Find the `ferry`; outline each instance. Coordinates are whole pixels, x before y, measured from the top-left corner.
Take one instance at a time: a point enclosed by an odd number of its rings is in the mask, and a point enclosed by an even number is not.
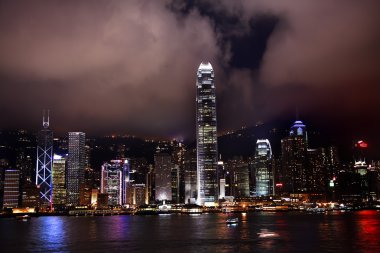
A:
[[[18,216],[14,217],[18,220],[21,220],[26,221],[32,218],[30,217],[32,216],[26,215],[22,215],[24,216]]]
[[[240,221],[239,220],[238,218],[231,218],[226,220],[226,224],[236,224]]]
[[[275,237],[279,237],[279,234],[275,232],[270,231],[267,229],[261,229],[260,233],[258,233],[260,239],[261,238]]]

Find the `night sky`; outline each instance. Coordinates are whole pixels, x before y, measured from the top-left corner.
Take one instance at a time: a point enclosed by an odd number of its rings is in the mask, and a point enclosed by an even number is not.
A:
[[[49,108],[51,112],[51,127],[58,135],[70,131],[83,131],[91,135],[118,133],[145,136],[195,138],[195,73],[201,61],[210,61],[215,69],[217,96],[218,126],[220,131],[276,120],[289,120],[289,125],[295,118],[297,108],[300,118],[308,125],[349,136],[367,138],[369,142],[380,143],[378,132],[380,125],[380,0],[336,0],[326,1],[304,0],[248,0],[158,1],[154,0],[100,1],[2,1],[0,3],[0,105],[1,111],[0,128],[22,128],[37,130],[41,127],[41,111]]]

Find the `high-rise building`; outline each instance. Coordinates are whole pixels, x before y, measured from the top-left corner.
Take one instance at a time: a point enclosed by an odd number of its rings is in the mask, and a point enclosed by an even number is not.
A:
[[[362,140],[358,140],[354,145],[354,172],[359,175],[360,180],[359,185],[360,183],[360,194],[363,201],[368,201],[369,197],[369,190],[368,185],[369,187],[368,176],[368,170],[367,157],[368,144]]]
[[[307,141],[307,136],[306,127],[301,121],[297,120],[293,125],[290,130],[289,136],[281,140],[282,162],[282,168],[279,183],[283,185],[282,191],[285,193],[301,193],[307,191],[307,173],[306,169]]]
[[[43,115],[43,129],[39,132],[37,142],[37,152],[36,175],[36,184],[40,191],[40,196],[42,204],[46,206],[51,206],[52,202],[52,175],[53,153],[53,132],[49,128],[49,112],[45,121],[45,115]]]
[[[184,170],[185,192],[185,203],[188,204],[194,204],[197,197],[197,163],[196,150],[194,149],[190,149],[185,152],[184,166]]]
[[[155,199],[158,200],[172,200],[172,181],[171,172],[174,166],[172,162],[172,159],[170,155],[165,153],[157,153],[159,154],[155,154],[154,158],[155,164]]]
[[[241,157],[234,157],[233,159],[227,160],[224,164],[225,191],[225,196],[242,197],[250,197],[249,188],[249,169],[248,162]]]
[[[234,188],[235,188],[234,192],[234,196],[237,197],[248,197],[250,196],[249,189],[249,170],[248,163],[244,161],[240,160],[236,165],[233,172],[234,174]]]
[[[172,154],[172,159],[174,164],[178,166],[178,202],[180,203],[184,203],[185,201],[185,178],[184,161],[184,157],[186,149],[183,143],[179,141],[175,140],[174,139],[171,143],[172,149],[173,149]]]
[[[180,168],[179,170],[179,165],[175,164],[171,171],[171,185],[172,199],[172,203],[174,203],[178,204],[179,202],[179,189],[180,183],[179,178],[179,174]]]
[[[143,205],[148,204],[145,184],[134,184],[133,187],[133,205],[139,206]]]
[[[73,206],[79,205],[80,195],[80,184],[84,182],[85,162],[85,133],[81,132],[68,132],[68,146],[67,169],[67,183],[66,181],[67,189],[67,204]]]
[[[268,139],[258,139],[256,143],[255,157],[254,160],[256,183],[256,196],[265,196],[274,195],[274,187],[273,168],[271,163],[272,157],[272,152],[270,143]]]
[[[3,207],[6,208],[15,208],[19,206],[20,188],[20,172],[19,170],[11,169],[6,169],[4,173],[4,188],[3,203]]]
[[[56,153],[53,157],[53,175],[52,173],[53,181],[53,205],[54,207],[58,206],[62,206],[66,204],[66,157],[64,156],[56,155]]]
[[[130,186],[129,177],[129,169],[130,171],[129,162],[127,159],[122,159],[118,160],[113,160],[109,163],[105,163],[102,165],[101,176],[101,193],[108,193],[108,205],[113,206],[120,206],[126,204],[126,197],[127,185]]]
[[[197,203],[201,205],[214,205],[218,198],[217,167],[218,158],[217,141],[217,126],[216,103],[216,96],[214,80],[214,72],[212,66],[209,62],[205,63],[202,62],[199,67],[197,73],[197,80],[196,84],[197,88],[196,105],[196,132],[197,154]]]
[[[307,149],[307,189],[312,193],[325,193],[329,179],[327,171],[327,161],[326,150],[323,148],[316,149]]]
[[[219,195],[218,198],[221,199],[225,198],[225,181],[226,183],[225,176],[225,172],[224,165],[223,161],[219,160],[218,162],[217,173],[218,191]]]

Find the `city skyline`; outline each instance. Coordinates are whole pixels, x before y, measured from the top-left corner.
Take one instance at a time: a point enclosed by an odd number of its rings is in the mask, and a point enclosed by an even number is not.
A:
[[[3,1],[0,18],[0,23],[4,34],[0,49],[3,56],[0,62],[0,85],[3,91],[0,102],[3,113],[0,123],[4,128],[20,128],[35,129],[39,127],[39,116],[42,109],[51,109],[55,133],[60,135],[70,130],[79,130],[92,135],[127,133],[132,135],[188,138],[194,136],[195,130],[192,125],[195,119],[194,107],[193,74],[200,61],[211,61],[218,78],[218,128],[223,131],[275,120],[293,118],[297,107],[302,119],[312,125],[319,123],[332,131],[374,139],[380,124],[378,101],[379,64],[378,29],[377,3],[372,1],[357,2],[349,1],[343,6],[340,2],[299,4],[296,0],[275,4],[258,1],[219,1],[217,6],[208,1],[131,1],[94,2],[60,3],[51,0],[47,3],[23,3],[15,1]],[[143,20],[133,13],[142,14],[147,18]],[[9,14],[19,17],[14,20]]]

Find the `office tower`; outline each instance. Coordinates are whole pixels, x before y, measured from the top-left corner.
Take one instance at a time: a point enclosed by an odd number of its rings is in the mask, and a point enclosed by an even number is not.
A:
[[[4,183],[3,204],[3,208],[15,208],[19,206],[20,188],[20,172],[19,170],[11,169],[6,169],[4,172]]]
[[[233,196],[238,198],[241,197],[249,197],[249,172],[248,163],[245,161],[240,157],[234,160],[233,167],[233,179],[234,191],[233,189],[234,194]]]
[[[179,202],[179,167],[177,164],[172,168],[171,173],[171,185],[172,199],[172,203],[174,203],[178,204]]]
[[[45,121],[45,113],[44,111],[43,120],[43,129],[39,131],[37,142],[37,152],[36,175],[36,184],[40,191],[40,197],[43,205],[50,206],[51,208],[52,200],[52,174],[53,152],[53,132],[49,128],[49,111]]]
[[[225,194],[225,190],[226,180],[225,178],[221,178],[220,180],[219,178],[219,199],[224,199],[226,195]]]
[[[358,185],[360,185],[360,190],[359,194],[361,195],[361,200],[366,202],[369,198],[369,192],[368,171],[367,157],[368,144],[362,140],[358,140],[354,145],[354,171],[358,176],[359,180],[357,180]]]
[[[274,195],[274,183],[272,165],[272,152],[270,143],[268,139],[258,139],[256,143],[256,147],[254,161],[256,184],[256,196],[265,196]]]
[[[67,169],[67,183],[66,181],[67,189],[67,204],[73,206],[79,205],[80,195],[80,184],[84,182],[85,160],[85,133],[79,132],[68,132],[68,146]]]
[[[225,174],[224,165],[223,161],[219,160],[218,162],[217,171],[217,176],[218,188],[218,192],[219,196],[218,197],[219,199],[223,199],[225,196],[225,181],[226,183],[224,172]]]
[[[40,191],[34,183],[27,183],[22,186],[21,184],[21,207],[28,208],[40,207],[41,198],[40,200]],[[21,182],[21,175],[20,177],[20,184]]]
[[[53,181],[53,206],[56,207],[61,207],[65,205],[66,203],[66,157],[64,156],[56,155],[56,153],[53,157],[53,175],[52,173]]]
[[[165,153],[159,153],[154,155],[155,169],[155,199],[160,201],[165,200],[172,200],[171,177],[171,172],[174,166],[172,162],[172,159],[170,155]]]
[[[340,161],[337,147],[333,146],[331,146],[327,148],[327,171],[329,179],[332,180],[338,175],[340,165]]]
[[[97,200],[99,192],[99,190],[97,189],[92,189],[91,192],[91,206],[97,206]]]
[[[171,142],[172,150],[172,159],[174,164],[178,166],[178,175],[179,179],[178,192],[178,202],[181,203],[185,203],[185,178],[184,161],[184,157],[186,150],[184,144],[179,141],[175,140]]]
[[[106,193],[98,193],[97,196],[97,208],[100,209],[107,209],[108,207],[108,194]]]
[[[355,172],[361,174],[361,175],[365,175],[367,172],[367,168],[366,155],[368,147],[368,144],[365,142],[361,140],[355,143],[353,148],[354,152],[354,168]]]
[[[250,197],[255,197],[256,195],[256,171],[255,164],[254,155],[248,160],[249,176],[249,191]]]
[[[113,160],[109,163],[105,163],[102,165],[101,176],[101,193],[108,193],[108,206],[118,206],[125,205],[127,200],[126,195],[127,187],[130,187],[131,185],[129,177],[129,161],[126,159],[122,159],[118,160]]]
[[[20,172],[20,183],[22,188],[25,186],[30,186],[28,185],[33,184],[35,185],[32,179],[32,174],[34,161],[32,161],[32,156],[27,154],[28,153],[25,148],[20,148],[17,153],[16,162],[16,168],[21,171]],[[33,173],[33,180],[34,178],[34,174],[36,173]]]
[[[79,205],[82,206],[87,206],[91,205],[91,198],[92,190],[91,186],[86,183],[82,183],[81,185],[80,183],[79,198]]]
[[[148,172],[147,172],[145,181],[146,189],[147,201],[148,203],[156,201],[155,200],[155,191],[154,182],[155,178],[154,167],[152,166],[150,166]]]
[[[306,126],[302,122],[297,120],[293,125],[290,130],[289,136],[281,140],[282,162],[282,167],[280,179],[282,181],[278,183],[283,184],[283,192],[288,193],[300,193],[308,191],[307,190],[306,159],[307,147],[307,137]]]
[[[218,198],[217,167],[218,158],[217,143],[216,94],[214,80],[214,72],[211,64],[202,62],[199,67],[197,73],[197,80],[196,84],[197,88],[196,105],[196,133],[197,155],[197,203],[201,205],[214,205]]]
[[[184,165],[184,169],[185,191],[185,204],[194,204],[196,200],[197,196],[197,163],[196,150],[194,149],[190,149],[185,152]]]
[[[146,192],[146,189],[145,184],[134,184],[133,187],[133,205],[139,206],[143,205],[148,204]]]
[[[329,182],[329,178],[327,172],[327,159],[326,152],[324,148],[320,148],[316,149],[307,149],[307,186],[308,190],[312,193],[324,193],[326,189],[327,183]]]
[[[150,168],[150,165],[146,159],[146,158],[141,157],[139,158],[134,158],[129,160],[130,162],[130,166],[129,177],[131,182],[133,182],[133,184],[145,184],[146,182],[146,176],[149,172]]]

